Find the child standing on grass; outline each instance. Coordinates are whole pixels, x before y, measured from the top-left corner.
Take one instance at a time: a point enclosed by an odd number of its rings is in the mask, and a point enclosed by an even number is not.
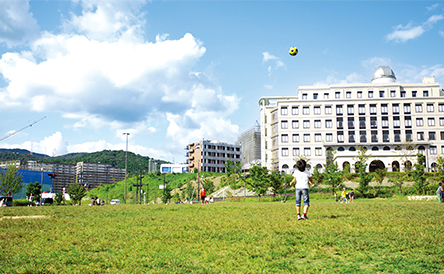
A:
[[[312,176],[310,171],[306,170],[306,164],[305,160],[298,160],[296,164],[297,170],[294,171],[293,176],[293,180],[289,183],[291,187],[296,181],[295,191],[296,197],[296,201],[297,219],[299,220],[303,219],[304,220],[308,220],[307,214],[309,206],[309,196],[308,191],[309,187],[309,183],[312,184]],[[304,207],[303,216],[301,217],[300,213],[301,201],[301,195],[303,199]]]
[[[354,190],[352,189],[349,193],[349,197],[350,203],[354,201]]]
[[[346,190],[344,187],[341,195],[341,205],[344,201],[347,205],[348,202],[347,199],[346,195],[347,196]]]

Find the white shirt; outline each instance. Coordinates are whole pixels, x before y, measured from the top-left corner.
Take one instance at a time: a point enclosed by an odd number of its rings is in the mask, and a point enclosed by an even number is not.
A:
[[[308,189],[309,187],[309,179],[312,175],[311,174],[307,169],[302,172],[297,169],[297,170],[294,171],[293,176],[296,180],[296,184],[295,188],[300,189]]]

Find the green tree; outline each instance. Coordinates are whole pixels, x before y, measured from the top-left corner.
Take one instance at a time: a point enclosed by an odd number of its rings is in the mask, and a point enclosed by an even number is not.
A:
[[[389,178],[389,182],[393,184],[399,188],[399,194],[402,194],[402,186],[404,182],[407,177],[407,175],[402,173],[397,170],[393,171],[395,172],[392,172],[388,178]]]
[[[323,174],[319,172],[319,167],[317,166],[315,166],[313,171],[312,178],[313,184],[316,185],[321,184],[323,181]]]
[[[374,181],[378,184],[378,192],[376,194],[377,197],[381,192],[380,189],[382,184],[384,180],[387,176],[387,169],[385,168],[383,169],[376,169],[374,173],[373,180]]]
[[[371,155],[367,154],[367,150],[364,146],[360,146],[358,150],[358,156],[354,159],[356,160],[356,164],[355,164],[359,174],[359,184],[358,191],[362,193],[365,196],[369,189],[369,184],[372,180],[373,176],[369,174],[366,170],[368,165],[367,163]]]
[[[69,194],[70,198],[73,202],[73,204],[77,204],[81,205],[81,202],[82,198],[86,196],[86,190],[83,186],[83,185],[73,182],[68,186],[67,193]]]
[[[36,201],[39,200],[41,193],[41,185],[39,182],[35,182],[33,183],[29,183],[26,188],[25,194],[28,198],[32,192],[33,195],[35,197],[33,198],[35,202]]]
[[[328,185],[332,186],[332,194],[336,193],[336,188],[341,187],[343,183],[342,176],[342,172],[340,171],[336,161],[336,150],[334,149],[332,150],[328,150],[327,153],[327,160],[325,165],[324,163],[324,171],[322,174],[323,182]]]
[[[269,174],[268,177],[268,184],[271,188],[274,196],[275,198],[276,196],[283,187],[284,180],[285,180],[284,178],[279,171],[274,171]]]
[[[194,188],[191,181],[190,180],[187,184],[187,185],[184,192],[187,198],[188,197],[191,201],[191,198],[192,200],[194,195],[193,194]]]
[[[413,172],[414,186],[416,190],[417,194],[421,194],[424,195],[427,187],[428,183],[425,177],[425,158],[423,154],[419,153],[417,155],[417,161],[414,165],[415,169]]]
[[[261,196],[265,195],[267,190],[269,186],[268,175],[269,171],[266,167],[262,167],[258,165],[254,165],[250,170],[250,178],[247,179],[247,184],[258,196],[258,200],[259,200]]]
[[[170,201],[172,197],[171,192],[172,190],[170,186],[168,185],[170,184],[166,184],[163,195],[162,196],[162,202],[166,204],[167,203]]]
[[[436,175],[438,179],[438,181],[444,183],[444,158],[443,156],[439,156],[437,160],[437,164],[436,166],[437,170]]]
[[[0,171],[0,192],[5,195],[9,195],[9,191],[12,195],[21,191],[23,187],[22,184],[23,182],[22,175],[18,174],[18,168],[14,165],[9,165],[5,171]]]
[[[204,179],[202,183],[202,187],[206,190],[207,196],[212,193],[214,192],[215,187],[213,181],[212,181],[208,179]]]
[[[55,198],[56,199],[54,199],[57,204],[61,204],[64,199],[63,198],[63,193],[61,192],[57,193],[56,192]]]

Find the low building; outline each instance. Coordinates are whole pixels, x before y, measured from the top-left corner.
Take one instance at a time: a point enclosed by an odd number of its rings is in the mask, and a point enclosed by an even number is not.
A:
[[[161,168],[160,169],[161,173],[187,173],[188,171],[188,165],[186,164],[161,164]]]

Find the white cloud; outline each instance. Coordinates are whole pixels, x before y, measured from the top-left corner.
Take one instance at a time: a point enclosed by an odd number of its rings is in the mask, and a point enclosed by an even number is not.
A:
[[[269,61],[274,61],[274,66],[268,66],[267,70],[268,72],[268,76],[271,76],[272,72],[278,69],[279,68],[285,68],[285,63],[280,60],[281,59],[273,55],[268,52],[263,52],[263,57],[262,62],[263,64],[268,62]]]
[[[391,66],[391,60],[387,58],[379,57],[373,57],[371,58],[370,58],[361,62],[361,65],[366,68],[375,69],[380,66]]]
[[[277,57],[267,52],[263,52],[262,55],[263,53],[263,63],[268,62],[270,60],[274,60],[278,59]]]
[[[345,75],[345,79],[340,79],[333,75],[328,75],[325,80],[314,83],[314,85],[327,85],[338,84],[357,83],[362,83],[364,82],[364,78],[359,74],[355,72],[354,72],[350,74],[346,76]],[[337,73],[332,73],[335,74]]]
[[[444,37],[444,31],[440,30],[439,33],[441,37]]]
[[[439,5],[438,3],[437,3],[435,4],[434,4],[431,6],[425,8],[429,11],[435,10]]]
[[[11,1],[0,1],[0,43],[5,43],[9,47],[13,47],[35,38],[38,34],[39,27],[38,27],[37,22],[33,17],[32,13],[29,12],[29,5],[28,0],[15,0]]]
[[[429,17],[427,21],[420,25],[416,25],[413,23],[409,23],[405,26],[401,25],[401,24],[395,27],[393,32],[387,35],[387,40],[390,41],[392,40],[396,42],[405,42],[409,40],[414,39],[422,35],[425,31],[430,30],[433,26],[435,24],[439,21],[444,19],[444,15],[434,15]]]
[[[435,81],[440,83],[444,82],[444,66],[440,64],[429,67],[425,66],[417,67],[409,65],[402,66],[403,68],[401,71],[397,72],[397,78],[399,82],[416,83],[420,83],[424,77],[430,77],[435,76]]]

